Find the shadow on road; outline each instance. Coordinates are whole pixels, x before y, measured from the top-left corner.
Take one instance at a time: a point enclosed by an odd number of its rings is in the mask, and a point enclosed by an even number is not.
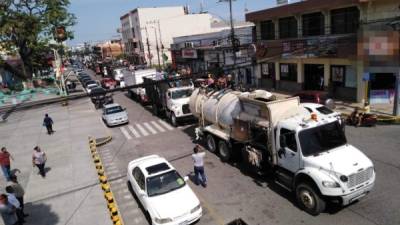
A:
[[[59,223],[59,219],[58,215],[53,212],[50,205],[49,205],[42,203],[27,203],[26,202],[24,211],[29,214],[29,216],[25,218],[26,222],[26,224],[35,225],[54,225]]]

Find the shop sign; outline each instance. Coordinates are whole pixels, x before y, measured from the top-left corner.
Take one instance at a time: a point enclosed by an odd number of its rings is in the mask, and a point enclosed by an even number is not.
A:
[[[198,57],[197,52],[197,50],[193,49],[182,49],[182,58],[195,59],[199,58]]]
[[[370,103],[373,104],[389,104],[393,102],[394,96],[395,91],[393,90],[371,90],[370,93]]]

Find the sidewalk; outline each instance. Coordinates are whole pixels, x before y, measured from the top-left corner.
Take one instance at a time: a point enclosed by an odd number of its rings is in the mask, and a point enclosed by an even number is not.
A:
[[[355,108],[360,107],[358,108],[363,108],[363,104],[359,103],[342,101],[343,100],[338,100],[334,99],[336,106],[335,111],[337,111],[345,115],[349,115],[353,112]],[[393,106],[389,104],[381,104],[377,105],[371,105],[371,112],[384,117],[391,116],[393,111]],[[277,96],[278,99],[283,99],[291,96],[293,95],[289,93],[279,92],[272,92],[273,94]]]
[[[90,155],[88,143],[88,136],[103,137],[107,134],[89,99],[81,99],[70,101],[68,106],[64,107],[59,104],[54,104],[34,109],[19,111],[12,114],[5,123],[0,124],[0,146],[6,146],[15,159],[10,168],[19,170],[16,174],[26,191],[25,200],[25,212],[31,215],[26,218],[27,224],[38,225],[79,225],[83,224],[104,225],[112,224],[109,215],[103,193],[99,185],[96,171]],[[48,159],[46,165],[48,172],[45,180],[37,174],[37,169],[32,167],[31,158],[32,150],[37,144],[47,153]],[[52,136],[47,135],[46,130],[41,124],[45,113],[49,114],[55,122],[54,127],[55,132]],[[5,179],[1,173],[0,178],[0,191],[4,191]]]

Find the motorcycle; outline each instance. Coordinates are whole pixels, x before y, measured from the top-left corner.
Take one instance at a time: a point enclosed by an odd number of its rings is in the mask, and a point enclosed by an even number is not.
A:
[[[371,127],[376,126],[377,122],[377,114],[359,112],[356,110],[346,119],[347,124],[352,125],[357,127],[360,126]]]

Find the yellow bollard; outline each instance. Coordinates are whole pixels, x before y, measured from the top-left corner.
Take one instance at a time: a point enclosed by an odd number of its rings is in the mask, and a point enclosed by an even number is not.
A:
[[[110,192],[110,186],[107,182],[106,184],[102,184],[102,188],[104,192]]]
[[[105,193],[105,197],[108,202],[109,203],[113,203],[114,202],[113,195],[111,192],[107,192],[109,193]]]
[[[106,184],[107,182],[107,178],[104,174],[103,176],[100,176],[99,179],[101,183]]]
[[[111,208],[112,208],[116,207],[115,203],[109,203],[108,205],[108,209],[111,210]]]
[[[104,170],[103,169],[99,169],[98,172],[99,177],[100,176],[104,175]]]

